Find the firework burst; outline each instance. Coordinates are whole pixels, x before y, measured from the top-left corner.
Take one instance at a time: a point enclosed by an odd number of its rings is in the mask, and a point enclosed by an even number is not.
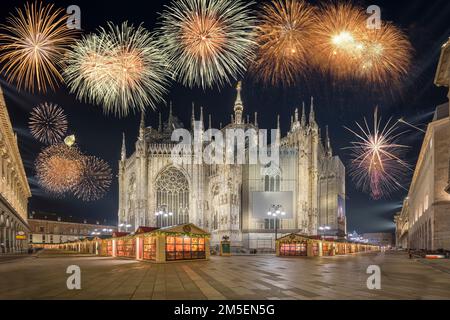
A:
[[[62,57],[75,39],[77,31],[66,27],[67,18],[62,9],[55,9],[53,5],[31,4],[26,3],[24,10],[16,9],[16,14],[9,17],[6,25],[1,25],[0,40],[0,62],[2,66],[1,72],[5,72],[8,82],[16,83],[19,89],[23,88],[30,91],[47,92],[47,85],[52,89],[56,88],[63,79],[59,71],[62,66]]]
[[[309,52],[312,47],[312,39],[311,35],[313,27],[316,22],[316,16],[313,7],[302,0],[274,0],[269,4],[264,5],[260,15],[260,21],[256,30],[256,41],[258,45],[258,51],[255,61],[251,64],[250,69],[255,78],[267,84],[276,85],[280,84],[288,85],[292,85],[295,81],[303,72],[307,65]]]
[[[36,175],[41,186],[48,191],[55,194],[62,194],[70,190],[80,182],[83,170],[83,156],[77,148],[73,147],[69,147],[62,143],[49,146],[40,153],[36,161]]]
[[[72,93],[76,93],[78,99],[103,106],[105,112],[125,116],[136,107],[140,111],[144,111],[147,106],[155,108],[158,102],[162,101],[168,83],[167,58],[159,48],[152,34],[141,26],[135,28],[125,22],[120,27],[109,23],[107,29],[100,29],[98,34],[86,35],[74,45],[66,60],[68,65],[64,74],[66,81]]]
[[[253,55],[254,37],[252,27],[254,20],[251,16],[249,8],[253,2],[244,3],[238,0],[178,0],[172,2],[161,15],[161,43],[167,51],[173,64],[175,75],[186,86],[192,87],[196,86],[204,88],[215,86],[219,87],[242,75]]]
[[[398,82],[403,76],[407,74],[410,67],[412,51],[411,44],[403,32],[395,26],[389,23],[383,23],[380,29],[367,30],[361,37],[361,41],[363,49],[361,53],[358,71],[361,78],[373,83],[385,83],[389,81]]]
[[[333,3],[322,6],[319,11],[320,19],[315,28],[314,35],[314,45],[316,52],[315,61],[317,66],[323,71],[328,72],[338,79],[354,79],[366,81],[370,83],[378,83],[385,84],[389,82],[397,83],[407,72],[410,66],[412,47],[406,35],[398,28],[392,24],[383,22],[380,29],[371,29],[367,28],[366,16],[363,8],[355,6],[349,3]]]
[[[33,137],[43,143],[49,144],[53,144],[61,141],[67,131],[68,125],[67,119],[62,108],[55,104],[45,102],[34,108],[30,114],[29,123],[29,127]]]
[[[314,38],[315,56],[313,57],[318,68],[325,72],[329,72],[334,76],[338,78],[345,78],[354,73],[355,65],[359,62],[362,46],[358,39],[365,29],[366,17],[364,10],[349,3],[329,3],[320,7],[318,13],[319,19],[314,31]]]
[[[97,200],[103,197],[110,188],[112,177],[112,172],[110,166],[103,160],[93,156],[89,156],[83,158],[83,169],[80,181],[73,189],[73,192],[75,196],[84,201],[92,201]]]
[[[406,132],[399,132],[396,124],[392,124],[392,118],[387,121],[383,126],[381,123],[381,118],[378,118],[378,111],[376,107],[374,114],[374,126],[371,130],[366,119],[364,119],[364,125],[357,124],[359,132],[353,130],[346,127],[358,140],[351,143],[351,147],[346,148],[352,150],[352,158],[350,174],[356,185],[364,191],[370,193],[373,199],[378,199],[387,196],[392,192],[404,188],[399,182],[410,169],[410,165],[401,159],[402,154],[408,147],[398,143],[398,138]]]

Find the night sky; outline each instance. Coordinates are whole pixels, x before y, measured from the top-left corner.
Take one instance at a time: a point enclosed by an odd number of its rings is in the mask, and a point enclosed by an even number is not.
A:
[[[64,87],[44,95],[34,95],[17,91],[14,87],[6,83],[1,75],[0,80],[13,125],[18,135],[20,149],[33,195],[29,204],[29,211],[42,211],[94,221],[113,223],[117,222],[118,186],[116,177],[123,131],[126,136],[128,156],[133,152],[138,132],[139,118],[138,114],[119,119],[111,115],[104,115],[100,107],[80,103]],[[348,150],[343,150],[353,138],[342,126],[354,127],[354,122],[362,120],[364,116],[371,118],[376,104],[380,107],[384,119],[391,117],[397,119],[401,117],[423,128],[431,119],[436,106],[446,102],[446,89],[434,87],[433,81],[441,46],[450,37],[450,2],[446,0],[389,0],[379,1],[357,1],[364,7],[375,4],[382,8],[382,19],[392,21],[408,34],[415,50],[413,67],[402,88],[394,90],[383,90],[354,83],[337,83],[317,74],[312,74],[292,88],[265,88],[255,83],[249,78],[244,78],[243,90],[244,112],[251,115],[258,110],[260,127],[271,128],[276,127],[276,114],[280,113],[283,136],[289,128],[291,115],[296,107],[300,107],[303,100],[308,101],[314,95],[317,120],[323,131],[328,124],[334,152],[340,156],[345,165],[349,164]],[[69,197],[55,199],[41,190],[36,182],[33,164],[38,153],[44,147],[30,136],[27,124],[29,113],[35,105],[46,101],[56,103],[63,107],[68,117],[70,132],[76,134],[79,148],[87,154],[95,155],[108,161],[114,171],[114,181],[106,197],[99,201],[86,203]],[[158,14],[170,0],[155,0],[101,1],[97,0],[83,1],[72,0],[55,2],[61,8],[75,3],[80,6],[82,13],[81,19],[83,31],[89,33],[111,21],[117,24],[128,20],[136,25],[142,23],[147,29],[152,29],[157,21]],[[368,232],[393,230],[393,215],[398,211],[407,192],[403,190],[391,195],[389,199],[374,201],[368,195],[356,190],[354,184],[347,177],[347,219],[349,231]],[[228,86],[220,90],[193,90],[172,82],[166,101],[172,101],[174,112],[185,125],[190,123],[191,103],[204,107],[205,116],[213,114],[213,127],[218,127],[220,122],[229,123],[235,97],[234,86]],[[414,165],[419,153],[423,134],[413,130],[400,142],[411,146],[406,159]],[[8,12],[12,12],[16,6],[23,7],[24,1],[3,0],[0,22],[4,23]],[[147,126],[157,127],[158,112],[149,110],[146,115]],[[168,108],[162,104],[159,109],[163,114],[163,118],[167,118]],[[408,187],[413,172],[403,184]]]

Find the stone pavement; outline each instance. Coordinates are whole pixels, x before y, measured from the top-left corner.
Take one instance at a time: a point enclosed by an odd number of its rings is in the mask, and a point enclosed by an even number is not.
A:
[[[363,254],[347,256],[312,258],[278,258],[274,256],[253,256],[211,257],[211,261],[181,262],[169,264],[154,264],[146,262],[90,256],[45,252],[37,257],[20,259],[8,263],[0,264],[0,299],[177,299],[181,300],[230,299],[246,300],[261,299],[450,299],[450,274],[417,260],[409,260],[406,254],[401,252]],[[68,290],[66,286],[67,275],[66,268],[70,265],[78,265],[81,269],[81,290]],[[369,290],[366,285],[367,277],[366,270],[369,265],[378,265],[381,269],[381,290]],[[440,264],[450,264],[448,259]]]

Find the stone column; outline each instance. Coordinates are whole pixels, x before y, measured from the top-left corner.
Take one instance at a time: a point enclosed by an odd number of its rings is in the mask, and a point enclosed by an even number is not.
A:
[[[9,253],[10,251],[10,228],[6,227],[5,235],[5,239],[6,253]]]
[[[6,250],[5,245],[6,245],[5,242],[6,241],[5,236],[6,227],[0,227],[0,253],[5,253],[5,248]]]

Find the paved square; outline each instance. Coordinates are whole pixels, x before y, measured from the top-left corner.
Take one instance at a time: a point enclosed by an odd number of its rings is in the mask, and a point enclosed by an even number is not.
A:
[[[232,299],[246,300],[253,299],[450,299],[450,261],[436,261],[410,260],[405,253],[376,253],[347,256],[312,258],[280,258],[273,256],[255,256],[211,257],[211,261],[183,262],[168,264],[156,264],[119,259],[54,252],[45,252],[37,257],[0,260],[0,299],[177,299],[181,300]],[[81,290],[68,290],[66,286],[67,275],[66,268],[70,265],[78,265],[81,269]],[[367,290],[366,281],[369,276],[366,272],[368,265],[378,265],[381,269],[381,290]]]

